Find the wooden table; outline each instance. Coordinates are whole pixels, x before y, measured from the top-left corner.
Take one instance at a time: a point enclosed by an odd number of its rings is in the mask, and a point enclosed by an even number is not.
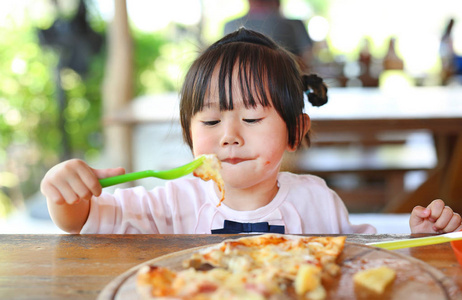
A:
[[[437,165],[430,173],[427,180],[418,188],[410,193],[398,194],[388,204],[384,212],[409,213],[415,205],[428,205],[433,199],[441,198],[458,212],[462,213],[462,145],[462,87],[420,87],[395,90],[383,90],[375,88],[329,88],[329,102],[324,106],[317,108],[307,104],[307,112],[312,119],[312,129],[320,135],[324,133],[331,133],[343,134],[349,132],[374,136],[382,132],[398,132],[413,130],[425,130],[433,134],[437,155]],[[105,117],[106,126],[126,124],[127,128],[137,124],[156,123],[179,124],[178,95],[172,94],[142,97],[132,102],[130,106],[113,115]]]
[[[139,264],[159,256],[177,251],[199,246],[217,243],[227,238],[243,237],[240,235],[60,235],[0,235],[0,299],[95,299],[106,285],[119,275]],[[455,282],[458,286],[462,287],[462,269],[457,262],[449,243],[408,249],[394,250],[421,260],[436,268]],[[409,235],[347,235],[347,241],[363,244],[376,241],[409,238]]]

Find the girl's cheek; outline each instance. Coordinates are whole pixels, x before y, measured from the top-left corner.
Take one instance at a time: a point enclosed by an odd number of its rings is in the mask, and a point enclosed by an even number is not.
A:
[[[216,143],[214,142],[214,138],[208,134],[199,132],[193,132],[192,135],[193,147],[193,151],[195,156],[203,154],[208,154],[213,153],[214,146]]]

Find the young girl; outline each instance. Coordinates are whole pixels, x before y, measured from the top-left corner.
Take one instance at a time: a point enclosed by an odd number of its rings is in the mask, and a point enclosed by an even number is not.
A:
[[[225,200],[219,207],[220,194],[214,182],[192,177],[168,181],[165,186],[148,191],[142,187],[116,190],[114,194],[103,193],[98,179],[123,174],[123,168],[94,170],[81,160],[70,160],[57,165],[47,173],[41,184],[42,193],[46,196],[51,217],[60,228],[70,233],[202,233],[274,232],[292,234],[329,234],[376,233],[371,225],[353,225],[349,222],[348,213],[342,201],[320,178],[310,175],[297,175],[279,171],[284,152],[296,150],[310,129],[310,119],[304,112],[304,91],[313,105],[322,105],[327,101],[326,88],[319,77],[302,75],[294,57],[265,36],[243,28],[226,36],[211,46],[197,58],[187,73],[181,95],[180,112],[184,138],[195,156],[215,153],[222,164],[221,174],[225,183]],[[427,208],[417,207],[412,211],[410,222],[412,232],[447,232],[461,229],[461,217],[436,199]]]

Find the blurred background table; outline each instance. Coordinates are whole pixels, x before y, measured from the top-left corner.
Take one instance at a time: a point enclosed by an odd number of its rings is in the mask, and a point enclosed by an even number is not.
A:
[[[438,198],[444,199],[448,205],[462,212],[462,160],[462,88],[436,87],[432,88],[412,88],[395,91],[381,91],[377,89],[331,89],[329,104],[324,107],[307,109],[313,121],[313,129],[320,137],[328,135],[344,135],[353,134],[359,136],[359,142],[366,146],[371,143],[377,142],[379,146],[386,146],[397,142],[401,139],[400,134],[404,134],[402,150],[405,150],[411,141],[406,139],[406,134],[418,132],[427,133],[431,135],[436,154],[436,163],[432,166],[431,156],[422,157],[423,152],[429,149],[416,147],[409,155],[402,156],[402,152],[392,152],[388,160],[389,166],[384,161],[371,161],[368,166],[371,172],[377,172],[389,168],[397,170],[408,171],[421,169],[428,170],[427,179],[413,191],[395,191],[386,204],[384,210],[388,212],[410,212],[415,205],[426,205],[432,200]]]
[[[373,209],[385,212],[410,212],[415,205],[427,205],[435,198],[442,198],[457,211],[462,212],[462,147],[462,87],[413,87],[400,89],[384,90],[377,88],[329,88],[329,101],[325,106],[318,108],[307,104],[307,112],[312,120],[312,147],[289,156],[285,160],[283,169],[298,173],[311,173],[324,177],[339,194],[350,208],[361,210]],[[179,130],[178,95],[174,94],[144,96],[131,102],[129,106],[105,118],[105,126],[122,125],[132,129],[137,125],[150,125],[169,124]],[[334,178],[340,174],[352,174],[375,180],[379,175],[385,183],[380,186],[380,194],[375,191],[371,193],[359,186],[344,190],[341,186],[336,187]],[[416,187],[409,190],[404,187],[403,181],[405,174],[412,171],[425,171],[425,180]],[[176,137],[181,140],[181,134]],[[374,206],[375,199],[378,204]]]

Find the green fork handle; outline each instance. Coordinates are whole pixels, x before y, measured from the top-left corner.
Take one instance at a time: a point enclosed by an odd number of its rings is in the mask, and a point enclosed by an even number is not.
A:
[[[115,185],[145,178],[150,177],[156,177],[156,172],[151,170],[145,170],[147,171],[142,171],[130,173],[125,174],[106,178],[98,180],[103,188],[106,187]]]
[[[389,250],[393,250],[405,248],[415,247],[429,245],[444,243],[456,240],[462,240],[462,232],[460,231],[453,232],[434,236],[406,239],[400,240],[379,242],[366,244],[369,245]]]
[[[141,179],[149,177],[153,177],[170,180],[178,178],[186,175],[192,172],[204,162],[205,158],[206,157],[202,156],[187,164],[170,170],[158,171],[152,170],[148,170],[130,173],[102,179],[98,180],[103,188],[106,187],[127,182]]]

